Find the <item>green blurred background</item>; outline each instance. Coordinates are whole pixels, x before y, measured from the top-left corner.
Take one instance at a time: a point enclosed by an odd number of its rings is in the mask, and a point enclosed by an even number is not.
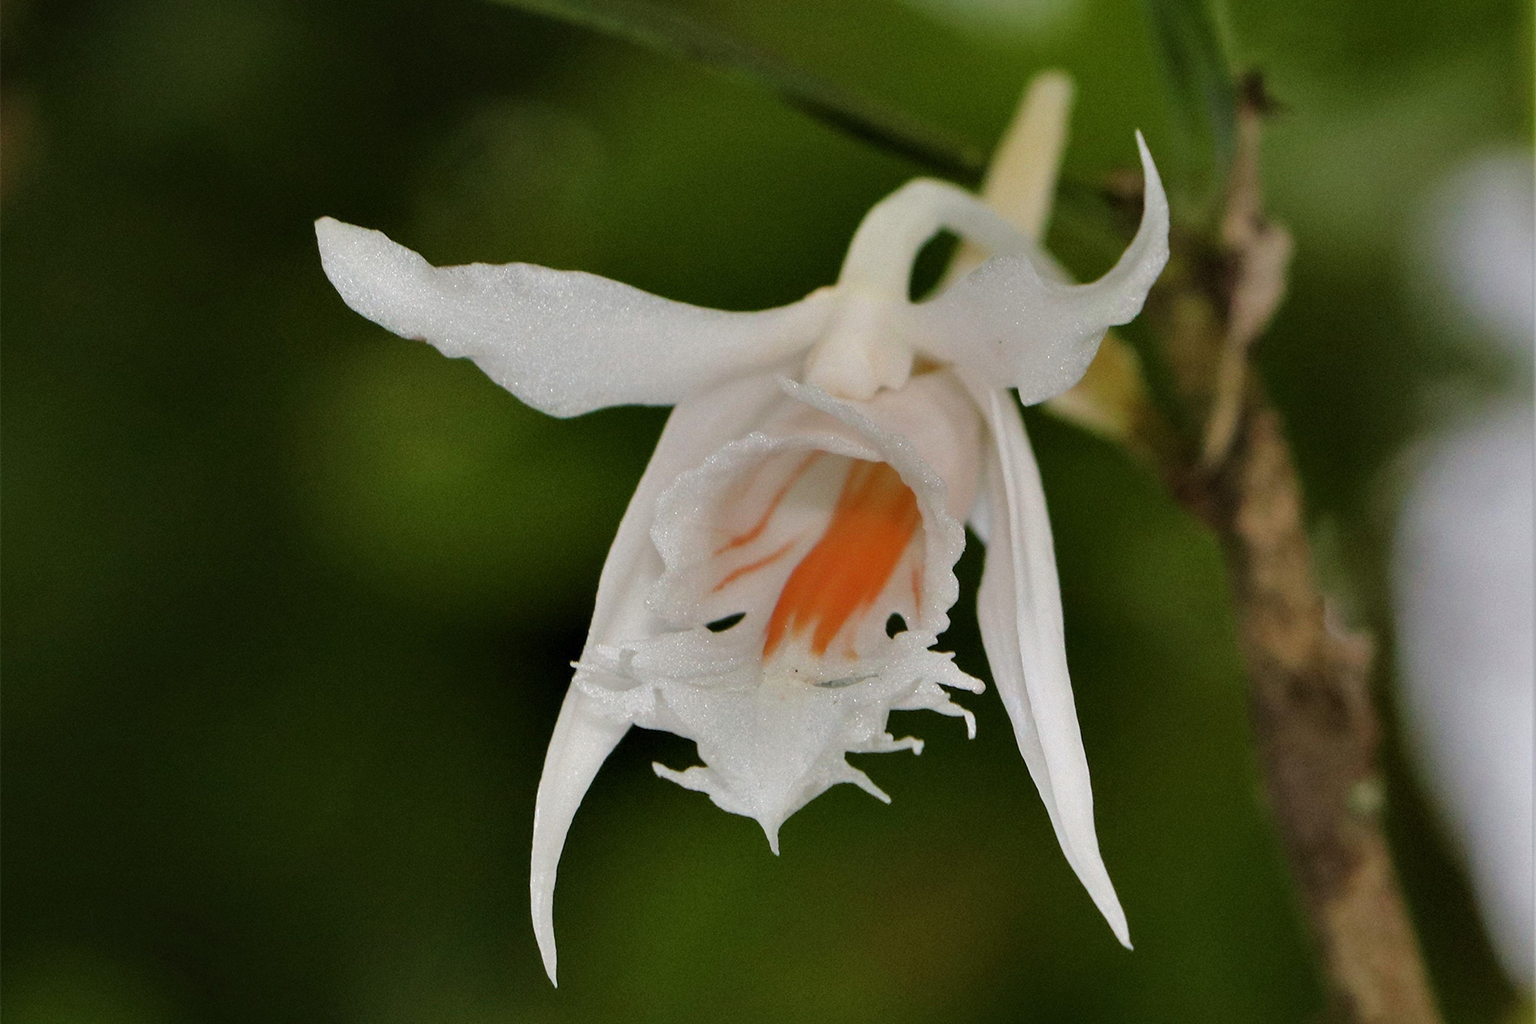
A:
[[[600,775],[570,833],[556,907],[562,989],[543,978],[528,919],[526,880],[536,777],[612,533],[665,414],[625,408],[560,422],[532,413],[467,365],[387,334],[348,311],[321,276],[310,224],[323,213],[383,229],[439,263],[521,260],[602,273],[677,299],[741,310],[783,303],[833,279],[852,229],[871,202],[922,169],[835,133],[749,85],[482,0],[9,0],[0,12],[3,101],[3,519],[4,1013],[7,1023],[681,1021],[1300,1022],[1323,1005],[1300,918],[1260,793],[1215,545],[1124,454],[1044,415],[1030,415],[1057,531],[1071,657],[1104,854],[1131,921],[1135,953],[1119,948],[1064,862],[994,694],[974,698],[979,738],[931,714],[892,721],[930,741],[925,754],[859,758],[895,805],[840,786],[790,820],[775,859],[756,825],[652,776],[648,762],[693,763],[692,747],[672,736],[633,732]],[[1308,484],[1323,571],[1346,616],[1391,636],[1383,571],[1400,450],[1450,405],[1505,388],[1512,370],[1416,295],[1417,214],[1436,181],[1473,153],[1530,144],[1530,8],[1513,0],[1235,1],[1225,25],[1238,66],[1261,66],[1285,109],[1266,141],[1272,209],[1298,236],[1292,295],[1260,355]],[[1145,14],[1137,0],[699,0],[679,10],[989,148],[1031,72],[1060,65],[1080,84],[1067,174],[1089,184],[1132,162],[1138,126],[1178,187],[1197,163],[1175,132]],[[1493,962],[1460,871],[1391,735],[1388,822],[1449,1022],[1504,1022],[1523,1012]],[[971,606],[980,561],[973,544],[950,642],[964,668],[985,676]],[[1111,251],[1061,217],[1054,243],[1069,265],[1093,273]]]

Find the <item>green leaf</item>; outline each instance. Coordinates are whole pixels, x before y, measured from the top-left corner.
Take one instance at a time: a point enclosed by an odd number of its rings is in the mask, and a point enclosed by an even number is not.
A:
[[[1235,77],[1223,43],[1213,0],[1145,0],[1160,58],[1168,79],[1176,120],[1191,149],[1200,154],[1193,168],[1197,191],[1213,191],[1224,182],[1235,149],[1236,119]]]
[[[973,185],[979,181],[986,162],[981,150],[923,122],[807,74],[776,55],[694,21],[678,12],[643,0],[497,0],[506,5],[576,25],[662,53],[710,67],[776,92],[785,102],[840,131],[924,165],[938,173]]]

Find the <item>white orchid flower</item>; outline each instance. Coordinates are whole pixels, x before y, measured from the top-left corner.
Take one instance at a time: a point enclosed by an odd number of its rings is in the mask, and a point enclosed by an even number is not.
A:
[[[573,815],[602,763],[633,724],[695,740],[703,765],[655,772],[761,824],[775,853],[785,818],[834,784],[852,782],[883,801],[890,799],[844,757],[848,753],[921,749],[921,741],[885,732],[891,710],[927,709],[975,722],[943,689],[984,689],[933,647],[959,591],[952,567],[963,549],[967,517],[989,544],[978,613],[990,669],[1065,855],[1122,943],[1129,944],[1126,921],[1097,848],[1089,776],[1066,665],[1057,571],[1040,477],[1011,388],[1028,404],[1058,394],[1080,379],[1107,328],[1133,319],[1167,258],[1168,206],[1152,159],[1138,134],[1147,192],[1141,228],[1116,266],[1092,285],[1062,284],[1040,248],[970,193],[936,180],[914,180],[872,208],[856,232],[837,283],[789,306],[755,313],[720,312],[669,301],[601,277],[522,264],[436,267],[378,232],[322,218],[316,227],[325,273],[351,308],[401,336],[429,341],[449,356],[467,357],[528,405],[563,418],[618,404],[676,405],[621,523],[600,579],[590,632],[555,727],[537,797],[530,886],[536,936],[552,982],[556,965],[552,910],[556,868]],[[929,302],[911,303],[908,282],[918,249],[941,228],[955,232],[993,256]]]

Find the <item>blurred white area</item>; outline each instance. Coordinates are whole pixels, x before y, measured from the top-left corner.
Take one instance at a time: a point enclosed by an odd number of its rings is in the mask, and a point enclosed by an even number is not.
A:
[[[1423,443],[1401,511],[1396,538],[1394,580],[1404,713],[1411,741],[1442,814],[1462,847],[1485,925],[1505,970],[1528,993],[1536,982],[1536,943],[1533,939],[1532,796],[1536,610],[1536,570],[1533,566],[1533,462],[1536,458],[1536,424],[1531,401],[1536,232],[1532,156],[1524,153],[1483,157],[1457,169],[1436,193],[1428,217],[1434,268],[1448,315],[1473,324],[1479,336],[1515,358],[1522,369],[1510,393],[1469,411]]]
[[[1533,346],[1533,304],[1536,294],[1533,282],[1533,242],[1536,238],[1532,159],[1529,154],[1512,153],[1482,157],[1454,172],[1436,195],[1430,215],[1437,269],[1447,294],[1490,340],[1523,358],[1529,369]]]

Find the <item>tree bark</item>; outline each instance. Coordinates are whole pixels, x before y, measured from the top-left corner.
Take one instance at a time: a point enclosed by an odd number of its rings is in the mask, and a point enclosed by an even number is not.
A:
[[[1313,577],[1300,488],[1278,416],[1256,387],[1249,387],[1245,412],[1226,460],[1202,490],[1201,509],[1222,542],[1238,618],[1240,644],[1249,674],[1249,703],[1269,799],[1324,968],[1334,1016],[1351,1024],[1436,1024],[1439,1020],[1379,819],[1382,789],[1374,765],[1379,726],[1370,690],[1372,644],[1329,621],[1326,604]]]
[[[1157,459],[1174,493],[1213,529],[1223,548],[1247,672],[1250,712],[1269,801],[1322,964],[1334,1017],[1345,1024],[1439,1024],[1440,1020],[1379,819],[1383,796],[1375,765],[1379,721],[1371,692],[1373,649],[1369,639],[1332,621],[1314,576],[1301,488],[1280,420],[1252,370],[1248,355],[1285,293],[1291,238],[1263,214],[1259,162],[1262,121],[1274,109],[1257,75],[1250,75],[1240,86],[1238,140],[1218,242],[1176,230],[1171,262],[1148,304],[1185,421],[1184,440],[1162,448]]]

